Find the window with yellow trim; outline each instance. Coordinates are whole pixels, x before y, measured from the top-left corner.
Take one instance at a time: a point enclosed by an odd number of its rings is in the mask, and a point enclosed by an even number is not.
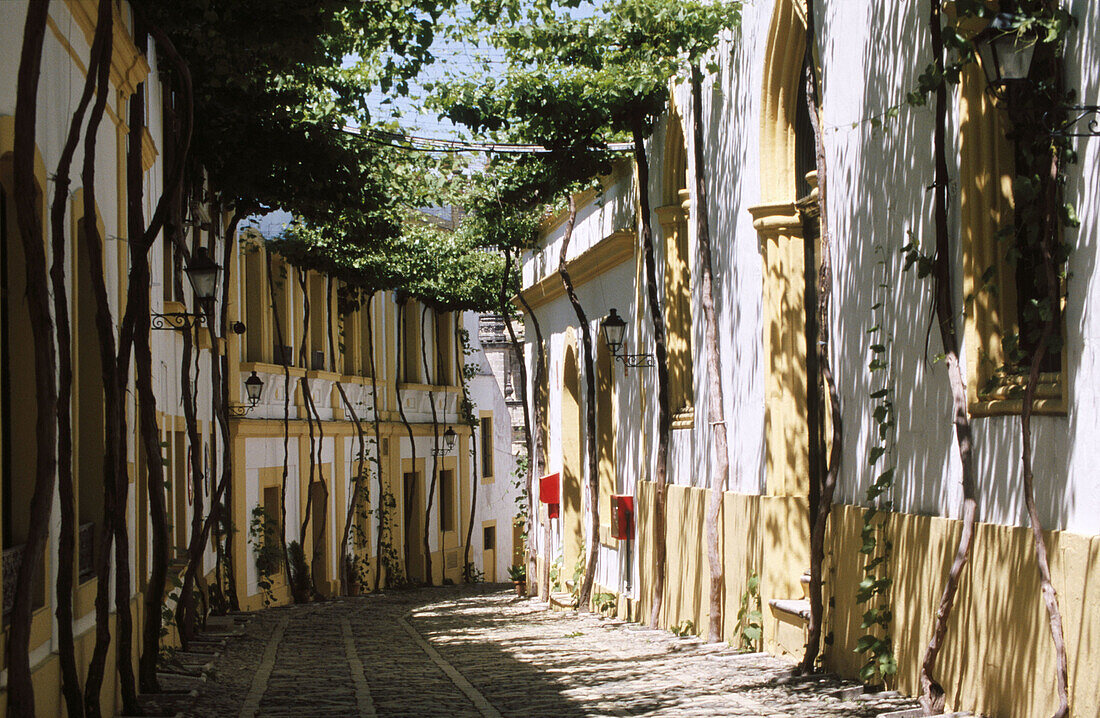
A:
[[[451,325],[452,313],[433,310],[436,354],[436,365],[435,384],[440,385],[451,385],[453,381],[451,370],[454,364],[452,333]]]
[[[656,210],[665,246],[664,307],[669,376],[669,399],[675,428],[690,426],[693,419],[693,380],[691,285],[687,224],[690,195],[687,189],[686,154],[680,118],[674,114],[669,117],[664,174],[664,205]]]
[[[455,491],[453,470],[448,469],[440,470],[439,483],[439,506],[440,532],[449,532],[455,530],[455,519],[454,515],[455,505]]]
[[[482,479],[490,481],[494,480],[494,448],[493,425],[493,417],[492,413],[481,414],[480,421],[480,459],[481,463]]]
[[[401,333],[402,378],[405,383],[418,383],[420,379],[420,369],[422,361],[420,354],[420,331],[421,309],[419,302],[409,299],[404,302],[401,311],[402,320]]]
[[[1015,251],[1014,233],[1021,230],[1014,215],[1014,179],[1019,155],[1004,111],[995,106],[980,66],[972,63],[963,69],[960,84],[960,200],[963,265],[966,352],[970,412],[976,416],[1020,413],[1022,406],[1022,394],[1028,375],[1019,361],[1023,353],[1029,353],[1039,318],[1031,306],[1045,291],[1040,281],[1039,258]],[[1049,352],[1042,365],[1034,407],[1036,413],[1062,414],[1066,411],[1064,351]],[[1064,337],[1064,323],[1059,319],[1056,325]]]

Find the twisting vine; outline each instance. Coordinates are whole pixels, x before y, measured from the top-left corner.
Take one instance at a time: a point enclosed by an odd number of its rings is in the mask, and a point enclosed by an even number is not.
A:
[[[872,468],[882,460],[881,470],[866,489],[860,552],[866,559],[861,569],[863,576],[857,590],[857,604],[866,605],[860,627],[868,632],[857,640],[855,653],[866,654],[866,660],[860,671],[860,679],[866,684],[876,684],[897,673],[897,665],[893,650],[890,629],[892,621],[889,592],[893,580],[888,573],[892,545],[886,530],[889,513],[894,507],[890,494],[895,478],[896,420],[893,379],[890,361],[893,333],[887,326],[885,295],[891,286],[889,256],[881,244],[874,247],[881,276],[876,285],[877,300],[872,307],[874,325],[866,331],[871,337],[869,369],[878,387],[869,395],[875,402],[872,413],[874,428],[873,443],[867,461]]]

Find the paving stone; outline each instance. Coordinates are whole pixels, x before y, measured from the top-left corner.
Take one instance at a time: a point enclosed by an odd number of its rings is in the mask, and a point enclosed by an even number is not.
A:
[[[274,608],[214,624],[228,634],[185,714],[189,716],[452,716],[478,718],[501,716],[770,716],[786,718],[869,718],[916,705],[893,694],[872,694],[860,702],[836,700],[853,685],[828,675],[790,681],[793,663],[763,654],[736,654],[725,644],[717,646],[628,623],[570,611],[547,611],[545,603],[516,597],[512,591],[489,586],[456,586],[391,592],[306,605]]]

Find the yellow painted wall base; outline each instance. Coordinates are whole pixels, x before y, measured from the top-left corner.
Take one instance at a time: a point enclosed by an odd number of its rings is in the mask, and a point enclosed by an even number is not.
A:
[[[32,668],[32,678],[35,700],[35,715],[39,718],[64,718],[67,714],[61,693],[60,662],[57,652],[52,652]],[[111,641],[106,655],[100,705],[102,716],[113,716],[121,713],[121,697],[115,658],[117,645],[116,616],[112,612],[110,620]],[[83,682],[95,645],[95,628],[92,624],[86,631],[74,637],[74,655]],[[144,618],[143,605],[140,594],[131,599],[130,608],[133,627],[132,660],[136,670],[139,655],[140,633]],[[7,689],[0,691],[0,718],[7,718]]]
[[[1040,596],[1038,570],[1031,532],[1028,528],[981,524],[976,527],[970,562],[963,575],[936,677],[947,691],[947,708],[1009,718],[1052,715],[1057,704],[1054,676],[1054,652],[1046,611]],[[961,527],[959,520],[892,513],[886,530],[894,548],[888,571],[895,580],[890,599],[894,614],[892,633],[900,670],[893,683],[903,693],[914,694],[919,690],[918,669],[932,631],[932,622]],[[1046,532],[1053,582],[1058,594],[1067,646],[1071,716],[1100,716],[1100,581],[1096,580],[1100,559],[1100,538],[1061,532]],[[829,575],[833,580],[836,605],[829,619],[836,638],[828,653],[828,665],[846,675],[853,675],[862,663],[852,650],[862,632],[859,627],[863,608],[854,603],[854,590],[845,590],[859,573],[858,554],[862,513],[859,507],[839,506],[832,513],[833,539]]]
[[[976,530],[971,561],[963,576],[936,677],[946,687],[948,708],[1007,718],[1030,718],[1052,714],[1056,705],[1053,646],[1039,589],[1037,563],[1029,529],[980,523]],[[721,547],[724,571],[723,624],[725,639],[738,645],[737,613],[750,575],[761,575],[765,651],[800,658],[805,644],[805,627],[770,610],[769,598],[801,598],[800,575],[808,568],[806,499],[725,493],[721,521]],[[900,672],[888,685],[912,696],[919,690],[918,672],[961,523],[952,519],[891,513],[887,530],[895,551],[887,569],[894,582],[889,599],[894,618],[891,630]],[[1069,662],[1072,716],[1100,716],[1100,579],[1100,538],[1059,532],[1047,532],[1051,566],[1063,616]],[[705,490],[671,485],[667,492],[666,583],[660,626],[667,629],[691,620],[697,633],[705,633],[708,619],[709,569],[705,553]],[[824,658],[828,669],[855,679],[864,660],[852,650],[865,631],[860,625],[866,606],[855,602],[863,559],[861,547],[862,508],[837,505],[832,513],[826,548],[825,601],[835,603],[826,613],[826,631],[834,634]],[[653,587],[652,525],[654,490],[651,482],[640,483],[637,519],[640,572],[637,601],[620,600],[619,615],[648,623]]]

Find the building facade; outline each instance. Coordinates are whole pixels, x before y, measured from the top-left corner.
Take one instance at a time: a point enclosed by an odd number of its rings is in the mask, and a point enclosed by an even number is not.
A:
[[[381,291],[355,305],[341,305],[342,286],[315,272],[300,272],[266,250],[257,232],[243,225],[225,243],[229,214],[209,200],[217,188],[204,187],[184,211],[184,243],[193,252],[202,246],[219,263],[229,291],[211,305],[209,326],[196,318],[200,311],[179,251],[161,235],[149,251],[152,378],[166,489],[171,579],[183,574],[195,523],[214,525],[197,575],[202,608],[210,608],[231,585],[242,610],[290,600],[284,565],[258,561],[263,540],[299,542],[318,593],[326,595],[413,583],[504,580],[523,539],[511,522],[516,511],[509,407],[495,379],[464,370],[468,362],[489,366],[477,341],[477,316],[428,308],[416,300]],[[13,203],[13,160],[17,69],[27,2],[0,2],[0,40],[6,48],[0,82],[0,298],[0,443],[5,657],[15,579],[29,532],[29,512],[35,465],[35,371],[23,254]],[[154,45],[136,33],[129,5],[113,4],[115,27],[107,110],[97,133],[95,211],[112,332],[117,336],[126,304],[132,262],[126,167],[131,99],[140,85],[145,99],[142,158],[143,214],[147,221],[165,187],[171,133]],[[64,258],[72,338],[73,376],[72,426],[76,525],[73,606],[77,664],[86,664],[95,640],[96,550],[104,539],[104,397],[96,319],[96,283],[88,262],[79,150],[66,205]],[[63,142],[84,81],[98,11],[95,0],[51,2],[38,93],[36,175],[45,228]],[[34,586],[30,657],[38,716],[64,715],[59,676],[56,584],[61,512],[55,493],[46,547]],[[135,628],[141,626],[152,558],[147,462],[140,439],[133,363],[124,397],[126,463],[129,485],[124,521],[129,535],[130,609]],[[113,656],[107,662],[101,710],[111,716],[121,711]],[[211,519],[211,503],[223,503],[231,531]],[[226,434],[216,415],[224,391],[229,417]],[[254,377],[264,383],[257,399],[251,402],[246,384]],[[360,501],[349,511],[355,480],[361,476]],[[273,535],[263,521],[253,527],[255,517],[276,519]],[[164,605],[174,610],[179,591],[171,590]],[[345,539],[354,565],[342,568]],[[464,400],[469,402],[472,423],[462,421]],[[354,413],[364,434],[362,453]],[[142,647],[134,638],[134,662]],[[225,311],[225,329],[215,320]],[[8,704],[0,695],[0,716]]]
[[[883,538],[893,546],[887,565],[892,644],[899,671],[887,683],[911,695],[919,691],[918,672],[961,525],[960,461],[950,414],[951,396],[930,307],[931,284],[903,271],[901,248],[914,238],[926,249],[933,244],[932,201],[934,112],[904,101],[931,57],[925,6],[873,1],[816,4],[833,276],[828,332],[844,427],[839,479],[826,545],[824,665],[854,678],[867,657],[856,652],[867,605],[859,602],[866,489],[885,468],[895,468]],[[720,69],[704,83],[701,118],[717,327],[730,469],[720,517],[724,638],[739,645],[745,625],[738,618],[742,602],[762,607],[763,650],[801,658],[806,639],[805,573],[809,567],[809,468],[813,453],[809,394],[814,388],[806,326],[821,249],[801,210],[817,195],[813,138],[804,91],[805,7],[794,0],[770,0],[743,6],[742,26],[722,40],[713,56]],[[951,178],[950,231],[959,248],[952,267],[980,495],[980,523],[937,671],[950,708],[1000,716],[1044,716],[1056,707],[1054,655],[1022,498],[1019,381],[994,373],[1021,310],[1005,298],[1017,282],[994,238],[1013,207],[1011,149],[980,69],[970,64],[949,94],[947,149]],[[585,365],[580,327],[557,274],[565,214],[544,221],[540,246],[525,257],[523,284],[535,317],[527,316],[527,376],[535,377],[534,318],[540,323],[549,370],[545,385],[528,387],[545,412],[547,474],[561,474],[559,517],[539,504],[538,560],[559,563],[566,578],[583,555],[590,512],[597,510],[600,528],[596,591],[615,594],[620,614],[648,621],[654,579],[653,512],[658,427],[656,369],[623,367],[604,344],[599,325],[613,308],[627,321],[623,354],[654,354],[654,342],[639,233],[637,175],[625,162],[594,191],[578,197],[578,215],[568,254],[569,268],[594,341],[599,505],[587,505]],[[1082,225],[1064,230],[1071,247],[1060,365],[1043,374],[1033,429],[1038,502],[1065,624],[1073,715],[1100,711],[1097,590],[1091,578],[1098,551],[1094,433],[1100,378],[1095,352],[1100,326],[1090,309],[1098,300],[1095,235],[1099,218],[1096,138],[1077,139],[1078,163],[1067,168],[1066,200],[1075,205]],[[705,511],[717,461],[711,423],[697,233],[692,97],[683,82],[648,145],[652,213],[661,309],[667,326],[671,427],[667,501],[667,572],[660,625],[704,631],[709,619]],[[1084,102],[1096,102],[1099,11],[1094,3],[1066,2],[1080,22],[1066,49],[1066,80]],[[632,540],[612,538],[611,495],[634,497],[637,530]],[[867,461],[880,439],[875,392],[887,386],[897,407],[895,425],[886,429],[885,460]],[[991,264],[1001,278],[1001,294],[978,292]],[[879,343],[886,347],[887,372],[869,369]]]

